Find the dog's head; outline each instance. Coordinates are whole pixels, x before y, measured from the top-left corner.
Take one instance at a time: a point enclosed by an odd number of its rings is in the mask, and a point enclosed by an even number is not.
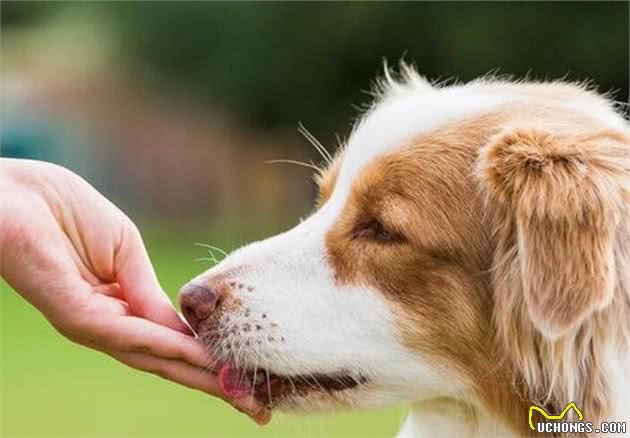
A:
[[[627,178],[627,142],[619,133],[627,128],[602,99],[580,88],[559,84],[510,84],[488,80],[436,89],[409,70],[403,83],[386,81],[378,100],[354,129],[346,144],[319,178],[320,196],[316,211],[292,230],[237,250],[218,265],[191,281],[181,292],[181,306],[186,317],[219,362],[223,389],[234,396],[251,391],[263,402],[285,409],[311,409],[341,406],[370,406],[443,397],[466,398],[503,386],[513,388],[514,378],[528,384],[518,353],[502,336],[519,335],[536,337],[536,342],[552,342],[581,328],[612,301],[615,287],[614,244],[624,202],[620,176]],[[579,106],[591,107],[583,114]]]

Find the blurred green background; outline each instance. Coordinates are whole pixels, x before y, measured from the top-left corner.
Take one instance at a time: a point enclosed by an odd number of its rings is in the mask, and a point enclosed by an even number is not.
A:
[[[365,92],[381,69],[383,57],[394,63],[402,57],[417,64],[420,71],[433,79],[456,77],[466,81],[490,71],[541,78],[593,79],[601,91],[614,91],[617,101],[628,102],[629,37],[628,2],[447,2],[387,3],[17,2],[1,1],[1,155],[51,160],[75,170],[121,207],[139,224],[162,284],[173,298],[180,286],[209,265],[194,259],[206,255],[193,242],[204,242],[230,249],[285,229],[310,211],[314,188],[308,169],[263,163],[268,159],[286,158],[319,162],[317,154],[296,131],[300,120],[331,150],[348,133],[361,105],[370,100]],[[404,408],[313,417],[277,416],[269,427],[260,429],[217,400],[128,369],[105,356],[71,344],[55,333],[37,312],[0,281],[0,436],[180,436],[357,437],[394,435],[404,416]]]

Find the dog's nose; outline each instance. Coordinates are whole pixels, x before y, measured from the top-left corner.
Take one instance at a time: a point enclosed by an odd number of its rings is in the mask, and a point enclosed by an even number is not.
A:
[[[219,291],[215,289],[194,283],[190,283],[182,288],[179,293],[179,297],[180,307],[185,318],[193,330],[197,332],[201,322],[209,318],[215,311],[221,301],[221,295]]]

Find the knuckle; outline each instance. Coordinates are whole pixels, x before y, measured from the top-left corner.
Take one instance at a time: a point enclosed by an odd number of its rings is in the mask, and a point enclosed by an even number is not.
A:
[[[140,352],[141,353],[148,354],[152,352],[152,350],[149,346],[145,345],[140,345],[136,346],[136,351]]]
[[[138,353],[150,354],[154,351],[153,350],[149,344],[145,339],[134,339],[128,347],[131,350]]]
[[[147,371],[151,373],[164,379],[169,379],[170,374],[168,368],[169,367],[162,363],[154,363],[156,364],[152,364],[147,367]]]
[[[177,359],[185,361],[192,364],[193,363],[194,356],[191,354],[189,352],[183,345],[179,344],[174,348],[174,349],[172,353],[172,359]]]

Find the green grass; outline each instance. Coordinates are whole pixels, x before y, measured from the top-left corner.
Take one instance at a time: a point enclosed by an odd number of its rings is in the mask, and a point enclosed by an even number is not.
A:
[[[403,417],[403,410],[399,407],[376,411],[346,413],[313,417],[295,417],[276,414],[270,426],[260,428],[222,402],[199,392],[180,387],[157,377],[132,370],[102,354],[73,344],[56,333],[39,313],[0,280],[0,334],[1,338],[0,365],[0,436],[139,436],[278,437],[387,437],[395,434]],[[163,286],[173,298],[179,287],[192,277],[206,268],[209,264],[193,260],[204,255],[204,250],[192,244],[197,241],[208,242],[229,249],[249,239],[267,234],[259,228],[235,229],[234,225],[219,224],[214,229],[204,228],[203,233],[197,228],[156,227],[144,228],[147,246]],[[213,240],[212,236],[223,236]]]

